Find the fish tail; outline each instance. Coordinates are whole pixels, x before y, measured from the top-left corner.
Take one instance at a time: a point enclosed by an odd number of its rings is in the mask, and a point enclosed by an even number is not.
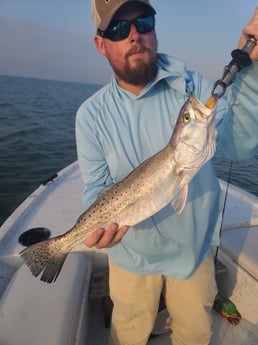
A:
[[[48,240],[44,241],[34,244],[23,250],[18,254],[24,259],[25,263],[30,269],[35,278],[41,274],[40,280],[49,283],[55,282],[62,268],[69,251],[65,251],[57,246],[58,239],[56,237]]]

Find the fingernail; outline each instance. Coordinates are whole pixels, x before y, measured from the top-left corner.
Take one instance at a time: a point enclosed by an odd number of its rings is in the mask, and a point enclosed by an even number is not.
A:
[[[111,227],[112,231],[116,232],[120,229],[119,228],[117,223],[113,223],[112,225],[112,229]]]
[[[98,229],[97,233],[99,236],[103,235],[104,231],[105,231],[104,228],[99,228],[101,229]]]
[[[123,230],[124,235],[129,229],[129,226],[126,225]]]

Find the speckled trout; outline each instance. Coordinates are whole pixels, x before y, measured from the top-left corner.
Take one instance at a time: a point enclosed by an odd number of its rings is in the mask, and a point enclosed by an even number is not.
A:
[[[191,180],[205,163],[213,157],[216,148],[215,105],[204,106],[193,93],[180,110],[171,139],[166,147],[146,160],[122,180],[103,191],[96,200],[79,218],[75,225],[66,233],[32,245],[19,253],[35,277],[41,275],[40,279],[48,283],[55,281],[59,274],[66,258],[72,248],[83,241],[87,234],[101,227],[106,227],[111,223],[115,222],[119,224],[132,226],[137,224],[153,215],[170,203],[178,213],[182,212],[187,201],[188,185]]]

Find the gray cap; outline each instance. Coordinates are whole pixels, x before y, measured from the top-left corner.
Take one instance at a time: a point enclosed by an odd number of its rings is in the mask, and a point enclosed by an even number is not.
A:
[[[140,3],[146,6],[150,13],[155,14],[157,14],[156,13],[155,9],[151,6],[148,0],[92,0],[91,3],[91,14],[93,23],[96,31],[99,29],[103,31],[105,31],[109,25],[113,17],[118,10],[125,4],[131,2],[135,2]]]

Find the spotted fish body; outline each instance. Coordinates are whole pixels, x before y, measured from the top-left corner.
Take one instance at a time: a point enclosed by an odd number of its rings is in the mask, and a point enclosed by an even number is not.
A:
[[[192,178],[209,159],[214,155],[216,131],[215,124],[214,107],[211,109],[205,106],[192,94],[181,109],[171,138],[166,147],[146,160],[121,181],[102,192],[98,198],[80,217],[72,229],[61,235],[33,245],[23,250],[20,254],[30,268],[33,275],[37,276],[41,274],[41,280],[50,283],[56,280],[62,268],[64,261],[72,248],[83,241],[87,234],[101,227],[105,227],[111,223],[115,222],[121,225],[133,226],[155,214],[169,203],[181,214],[187,201],[188,185]]]

